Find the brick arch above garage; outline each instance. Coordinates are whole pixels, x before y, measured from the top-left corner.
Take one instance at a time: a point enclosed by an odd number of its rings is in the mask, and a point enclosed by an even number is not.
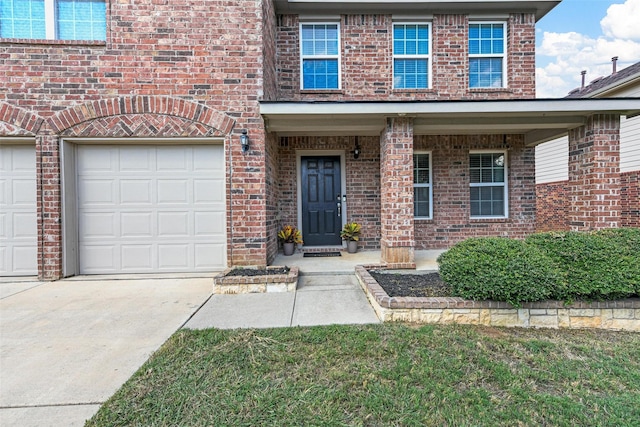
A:
[[[38,115],[23,108],[12,105],[3,101],[0,101],[0,136],[12,136],[17,137],[34,136],[42,126],[44,119]]]
[[[47,119],[48,124],[54,133],[62,136],[105,137],[221,137],[230,134],[235,124],[235,120],[226,114],[201,104],[187,100],[162,96],[130,96],[93,101],[68,108]]]

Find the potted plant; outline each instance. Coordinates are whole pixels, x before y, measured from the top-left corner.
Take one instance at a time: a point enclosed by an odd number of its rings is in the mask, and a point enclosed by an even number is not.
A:
[[[283,245],[283,251],[284,255],[289,256],[293,254],[295,249],[295,244],[303,244],[302,236],[301,232],[295,227],[291,225],[285,225],[277,234],[278,239]]]
[[[348,253],[357,253],[357,242],[358,242],[361,230],[361,225],[356,222],[350,222],[345,224],[340,234],[340,237],[347,242],[347,249]]]

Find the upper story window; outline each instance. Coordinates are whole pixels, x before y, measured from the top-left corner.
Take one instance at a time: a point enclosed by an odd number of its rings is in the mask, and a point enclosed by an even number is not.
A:
[[[0,38],[80,40],[106,40],[106,6],[104,0],[0,0]]]
[[[393,59],[394,75],[393,86],[397,89],[425,89],[429,87],[430,49],[430,28],[429,24],[394,24],[393,29]]]
[[[472,152],[470,155],[470,196],[471,218],[507,218],[508,204],[506,177],[507,173],[506,152]]]
[[[319,23],[307,24],[303,23],[300,25],[301,43],[301,86],[303,90],[328,89],[340,89],[340,56],[339,23]]]
[[[469,27],[469,83],[471,88],[498,88],[505,87],[506,61],[505,57],[506,47],[506,27],[505,23],[471,23]]]
[[[414,217],[418,219],[432,219],[432,194],[431,155],[427,152],[415,152],[413,156],[414,180],[413,188],[414,192]]]

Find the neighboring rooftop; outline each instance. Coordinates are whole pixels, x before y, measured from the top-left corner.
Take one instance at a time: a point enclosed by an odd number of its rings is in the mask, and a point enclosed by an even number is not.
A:
[[[606,95],[607,92],[613,89],[617,89],[632,83],[636,81],[640,81],[640,61],[630,66],[619,71],[615,71],[615,64],[614,67],[614,72],[610,75],[606,77],[599,77],[586,86],[572,90],[565,98],[588,98],[595,97],[599,95]],[[614,58],[614,65],[616,58]]]

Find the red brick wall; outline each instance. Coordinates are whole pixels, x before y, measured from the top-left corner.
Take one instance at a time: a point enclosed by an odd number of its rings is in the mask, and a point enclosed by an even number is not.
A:
[[[388,15],[344,15],[340,18],[342,51],[341,63],[342,79],[342,89],[337,91],[300,91],[299,22],[297,15],[279,15],[276,39],[278,58],[278,100],[400,100],[471,99],[518,99],[535,97],[535,20],[533,14],[513,14],[508,19],[507,88],[495,89],[468,89],[468,17],[464,15],[434,15],[432,23],[432,57],[433,88],[426,90],[393,90],[392,72],[392,17]]]
[[[536,185],[536,231],[560,231],[569,229],[568,216],[568,203],[569,199],[568,190],[568,180],[556,182],[539,184]]]
[[[621,192],[621,227],[640,227],[640,171],[634,171],[620,174],[621,180],[620,188]]]
[[[346,169],[347,221],[355,221],[362,224],[361,240],[359,246],[366,249],[374,249],[379,248],[380,231],[380,164],[379,151],[380,139],[376,137],[359,137],[358,142],[361,147],[361,153],[358,159],[354,159],[352,154],[355,144],[355,137],[281,137],[279,153],[279,174],[280,178],[278,206],[279,226],[290,224],[297,225],[297,187],[296,150],[333,150],[345,152]],[[323,152],[318,151],[318,156]]]
[[[433,196],[433,220],[415,220],[416,249],[434,249],[447,248],[460,241],[473,236],[506,236],[516,238],[523,238],[535,231],[535,187],[534,150],[525,147],[522,135],[507,135],[507,155],[509,199],[509,219],[470,219],[469,164],[469,150],[490,149],[503,150],[503,135],[456,135],[452,136],[416,136],[414,149],[431,151],[432,158]]]
[[[621,218],[620,189],[620,171],[619,167],[620,151],[619,129],[620,123],[619,116],[615,115],[596,114],[589,118],[586,125],[569,131],[569,208],[568,213],[571,230],[587,230],[619,227]]]
[[[232,159],[234,174],[228,177],[228,204],[229,224],[228,259],[230,264],[265,264],[267,255],[266,229],[265,140],[262,120],[258,112],[258,97],[275,95],[275,62],[264,58],[266,46],[274,46],[275,17],[270,4],[248,0],[230,2],[222,0],[166,1],[137,1],[109,3],[106,42],[38,41],[3,39],[0,43],[0,101],[26,111],[49,120],[32,131],[44,145],[37,147],[37,164],[46,172],[38,176],[38,192],[47,199],[38,207],[39,245],[44,254],[42,277],[55,278],[61,275],[60,226],[60,209],[58,136],[64,134],[103,136],[177,136],[183,134],[209,136],[223,132],[226,136],[226,157]],[[207,107],[206,114],[221,115],[231,121],[224,121],[224,129],[209,129],[206,125],[216,121],[202,115],[201,105]],[[251,151],[245,155],[240,152],[238,137],[241,129],[248,129],[251,140]],[[14,126],[23,119],[14,114],[0,127],[2,137],[15,132]],[[113,100],[104,111],[94,111],[95,102]],[[129,111],[124,104],[134,98],[145,103]],[[271,40],[263,39],[262,25],[269,29]],[[263,66],[269,69],[267,84],[263,80]],[[47,129],[55,130],[56,135],[49,135]]]
[[[545,183],[536,185],[537,231],[557,231],[570,229],[568,217],[569,205],[568,181],[559,181],[561,182]],[[640,171],[635,171],[620,174],[620,227],[640,227]]]

